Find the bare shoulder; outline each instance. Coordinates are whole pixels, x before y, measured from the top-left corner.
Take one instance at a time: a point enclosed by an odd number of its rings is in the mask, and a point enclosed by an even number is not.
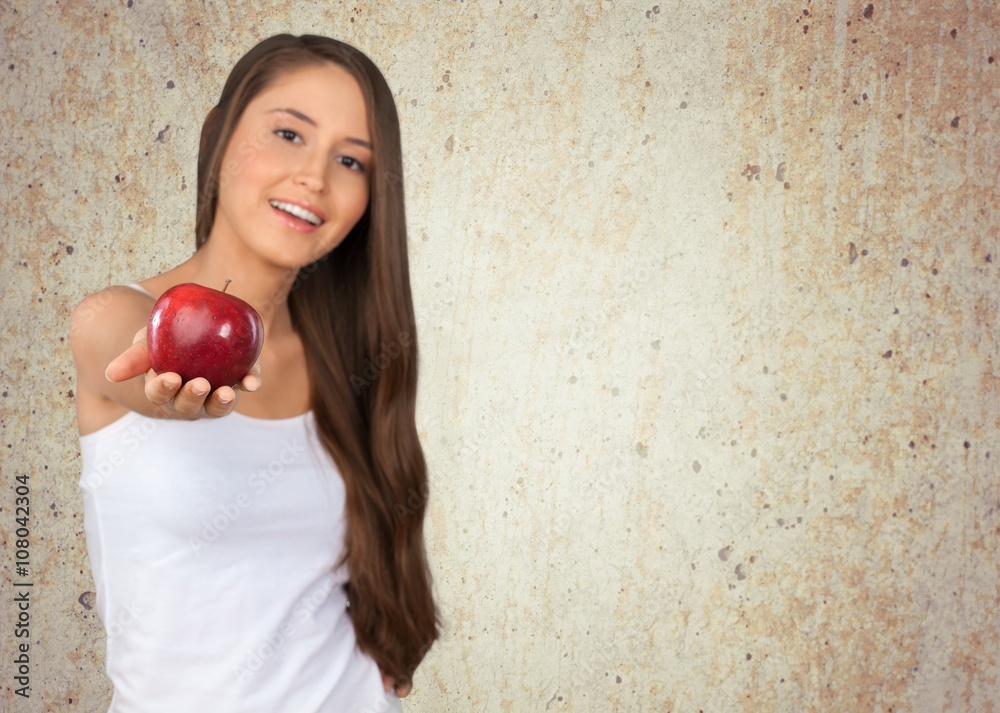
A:
[[[107,365],[119,354],[130,346],[137,331],[145,325],[154,302],[151,297],[127,286],[114,285],[85,296],[73,310],[70,321],[70,345],[76,369],[76,398],[78,423],[81,433],[93,431],[115,420],[129,410],[111,395],[113,386],[104,375]]]
[[[84,297],[75,307],[70,319],[70,338],[71,346],[76,345],[82,346],[96,337],[106,337],[108,330],[116,331],[125,329],[123,322],[137,320],[144,312],[147,317],[154,301],[151,297],[127,286],[113,285]],[[141,325],[133,330],[133,334]]]

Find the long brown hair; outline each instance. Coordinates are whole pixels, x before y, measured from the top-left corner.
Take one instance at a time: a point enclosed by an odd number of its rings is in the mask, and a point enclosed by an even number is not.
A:
[[[288,296],[293,325],[304,343],[311,385],[311,401],[321,439],[340,471],[346,487],[347,536],[344,556],[349,568],[348,602],[359,647],[374,659],[383,672],[406,684],[438,635],[439,614],[433,598],[422,530],[428,492],[426,465],[415,424],[418,353],[408,265],[399,123],[392,94],[382,74],[368,57],[350,45],[322,36],[281,34],[262,41],[237,62],[203,126],[198,163],[197,248],[205,244],[214,221],[220,180],[227,180],[221,161],[236,124],[250,101],[282,73],[305,66],[332,62],[348,70],[359,84],[365,100],[373,152],[368,209],[337,248],[301,269]]]

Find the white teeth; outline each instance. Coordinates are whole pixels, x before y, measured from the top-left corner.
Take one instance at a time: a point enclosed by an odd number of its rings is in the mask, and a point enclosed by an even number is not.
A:
[[[323,221],[313,213],[296,205],[275,200],[268,201],[272,206],[289,213],[306,221],[314,225],[320,225]]]

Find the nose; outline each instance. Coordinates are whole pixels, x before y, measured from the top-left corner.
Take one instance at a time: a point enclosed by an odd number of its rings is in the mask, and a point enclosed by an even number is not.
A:
[[[305,158],[295,177],[295,182],[312,192],[320,193],[325,190],[327,180],[326,171],[327,167],[325,159],[319,152],[314,152]]]

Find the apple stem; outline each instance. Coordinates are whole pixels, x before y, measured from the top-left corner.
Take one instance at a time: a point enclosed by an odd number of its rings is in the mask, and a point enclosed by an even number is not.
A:
[[[227,278],[223,289],[222,292],[225,293],[228,286],[232,281],[232,280]]]

